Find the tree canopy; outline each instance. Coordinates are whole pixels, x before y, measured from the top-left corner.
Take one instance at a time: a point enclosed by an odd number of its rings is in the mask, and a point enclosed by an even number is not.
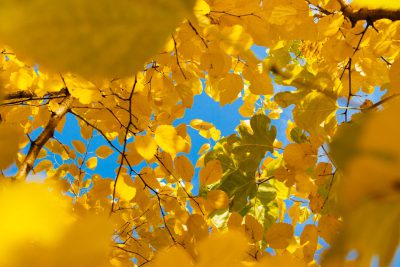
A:
[[[286,266],[290,267],[345,266],[370,266],[372,260],[378,259],[378,266],[390,266],[399,245],[400,231],[400,125],[400,2],[388,0],[157,0],[150,1],[3,0],[0,10],[0,42],[2,49],[0,59],[0,266],[11,267],[75,267],[182,266]],[[195,95],[206,94],[221,106],[240,103],[241,122],[230,135],[223,136],[218,126],[198,118],[186,123],[177,123],[194,104]],[[188,155],[193,151],[189,129],[194,129],[204,139],[196,158]],[[255,48],[266,49],[266,58],[261,58],[255,54]],[[71,137],[66,136],[74,123],[78,132]]]

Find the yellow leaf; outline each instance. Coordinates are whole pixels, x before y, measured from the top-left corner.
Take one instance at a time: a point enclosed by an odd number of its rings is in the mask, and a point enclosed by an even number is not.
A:
[[[362,8],[377,9],[398,10],[400,9],[400,2],[391,0],[355,0],[351,3],[356,7]]]
[[[227,54],[238,54],[247,50],[251,47],[252,43],[252,38],[245,30],[243,26],[239,25],[235,25],[231,27],[224,27],[221,32],[210,32],[220,36],[221,42],[221,46]]]
[[[333,115],[337,108],[335,100],[321,92],[313,91],[304,97],[300,104],[296,105],[295,109],[293,110],[293,114],[294,122],[300,127],[310,133],[319,133],[321,130],[321,123],[328,119],[328,117]]]
[[[226,232],[213,234],[207,238],[198,243],[196,250],[198,256],[195,262],[191,256],[189,256],[188,251],[176,246],[162,251],[156,256],[155,265],[157,267],[173,267],[178,266],[187,267],[191,266],[200,267],[221,266],[222,267],[243,267],[248,266],[242,262],[246,254],[247,244],[248,243],[244,235],[236,231],[228,231]]]
[[[198,241],[207,237],[209,233],[208,230],[208,226],[203,216],[199,214],[191,214],[186,222],[189,234],[196,238]]]
[[[245,229],[247,234],[250,239],[254,242],[260,241],[263,237],[263,233],[264,233],[263,227],[253,216],[249,215],[248,214],[245,218]]]
[[[147,134],[147,135],[140,136],[136,136],[134,142],[137,152],[147,161],[151,160],[153,158],[157,151],[157,145],[152,136]]]
[[[220,96],[220,105],[223,106],[226,104],[231,103],[235,100],[237,99],[239,93],[243,90],[244,86],[244,84],[241,76],[237,74],[230,73],[220,80],[218,84],[218,88]]]
[[[159,252],[154,261],[154,263],[155,267],[173,267],[177,266],[184,267],[188,267],[193,266],[192,263],[192,259],[185,249],[182,248],[182,247],[174,246]]]
[[[118,178],[117,182],[116,183],[116,197],[124,201],[128,202],[132,200],[136,195],[136,189],[133,182],[131,177],[127,174],[121,174]],[[110,184],[111,188],[111,190],[113,190],[115,181],[114,182]]]
[[[399,56],[391,66],[390,68],[389,75],[392,88],[393,86],[393,91],[397,93],[400,89],[400,78],[399,80],[400,74],[400,58]]]
[[[224,191],[220,190],[216,189],[218,190],[213,190],[208,193],[207,196],[207,200],[210,205],[215,209],[223,209],[228,208],[229,204],[229,200],[227,195]]]
[[[175,169],[175,170],[179,176],[180,177],[187,182],[191,182],[192,179],[194,174],[194,167],[190,160],[185,156],[183,155],[176,157],[174,161]]]
[[[178,135],[176,130],[173,126],[169,125],[161,125],[159,126],[158,126],[155,132],[155,140],[158,146],[162,149],[168,153],[175,154],[181,151],[185,148],[185,143],[184,139],[180,136]]]
[[[19,148],[18,144],[23,134],[22,128],[18,126],[13,125],[6,123],[2,123],[0,126],[0,169],[5,169],[11,165],[16,159]]]
[[[206,143],[202,145],[199,150],[198,153],[200,155],[206,152],[210,149],[210,144]]]
[[[100,158],[104,159],[108,157],[112,154],[113,154],[114,151],[108,146],[107,145],[103,145],[96,149],[96,155]]]
[[[244,267],[244,264],[241,263],[245,255],[247,246],[247,242],[246,237],[242,234],[238,232],[234,231],[228,231],[224,233],[213,234],[198,245],[199,261],[197,264],[198,267],[217,266],[221,266]]]
[[[251,80],[249,80],[250,84],[249,88],[250,92],[256,95],[260,95],[273,94],[273,88],[272,81],[268,73],[261,73],[263,74],[255,73]]]
[[[268,229],[265,235],[266,240],[270,247],[276,249],[284,249],[289,245],[294,233],[293,226],[289,224],[285,223],[275,223]]]
[[[222,177],[223,170],[219,160],[212,160],[208,162],[207,162],[206,166],[200,170],[199,178],[202,185],[206,185],[214,183],[221,179]]]
[[[322,34],[322,38],[327,37],[329,37],[337,33],[339,30],[344,21],[344,16],[340,14],[335,14],[332,16],[326,16],[322,18],[318,21],[318,29],[321,34]]]
[[[306,143],[296,144],[298,143],[293,143],[286,146],[284,150],[283,157],[287,165],[299,170],[306,170],[315,165],[317,158],[316,152],[310,144]]]
[[[293,27],[293,23],[294,24],[298,23],[297,18],[298,12],[295,7],[288,5],[280,5],[273,7],[270,18],[269,18],[268,22],[272,24],[280,25],[284,25],[291,24],[291,27]]]
[[[279,255],[268,257],[263,257],[259,264],[254,265],[254,267],[276,266],[289,267],[305,267],[309,266],[306,263],[290,254],[282,254],[284,255]]]
[[[18,259],[20,255],[12,255],[20,248],[22,244],[49,245],[55,244],[63,233],[65,229],[73,220],[69,212],[69,204],[67,200],[56,194],[56,190],[50,191],[47,187],[42,184],[28,183],[16,183],[8,186],[0,185],[0,208],[1,212],[0,229],[0,266],[16,266],[3,263],[5,261]]]
[[[29,73],[26,69],[22,68],[17,72],[11,73],[10,80],[17,89],[22,90],[27,90],[31,88],[33,81],[32,73]]]
[[[94,169],[97,167],[98,160],[97,157],[93,157],[89,158],[86,162],[86,165],[88,168],[93,170]]]
[[[66,74],[68,75],[64,75],[64,79],[69,91],[73,97],[77,98],[82,104],[90,104],[90,103],[99,101],[101,99],[101,95],[100,92],[96,86],[92,83],[77,76],[74,76],[70,74]]]
[[[310,224],[305,226],[302,233],[301,232],[300,241],[300,245],[305,245],[303,246],[303,250],[304,260],[307,262],[311,262],[314,258],[315,251],[317,250],[318,242],[318,234],[317,229],[315,225]]]
[[[183,18],[190,12],[194,2],[193,0],[170,0],[141,1],[121,0],[116,4],[106,0],[99,0],[95,4],[91,1],[69,0],[52,1],[48,0],[35,0],[24,2],[4,0],[0,12],[0,23],[5,26],[0,29],[1,40],[7,43],[20,55],[31,58],[42,66],[56,72],[73,72],[86,76],[113,77],[127,76],[142,68],[146,60],[159,51],[169,35]],[[14,23],[8,23],[11,19]]]
[[[322,217],[321,217],[318,224],[318,235],[324,239],[327,243],[332,244],[336,237],[339,232],[341,226],[341,222],[336,218],[330,215],[326,215]]]
[[[86,146],[85,145],[82,141],[78,140],[74,140],[73,139],[72,144],[77,151],[81,154],[84,154],[86,150]]]
[[[200,119],[193,119],[192,121],[191,119],[190,126],[193,128],[200,131],[202,130],[206,131],[209,130],[215,126],[212,123],[206,122]]]

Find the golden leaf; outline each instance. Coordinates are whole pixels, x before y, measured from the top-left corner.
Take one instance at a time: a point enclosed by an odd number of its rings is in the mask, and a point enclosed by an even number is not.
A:
[[[206,185],[214,183],[221,179],[223,171],[219,160],[212,160],[208,162],[207,162],[206,166],[200,170],[199,178],[202,185]]]
[[[155,140],[158,146],[162,149],[168,153],[175,154],[181,151],[185,148],[185,143],[184,139],[180,136],[178,135],[176,130],[173,126],[169,125],[161,125],[159,126],[158,126],[155,132]]]
[[[58,1],[40,0],[18,2],[10,0],[2,1],[2,8],[0,12],[0,23],[4,25],[0,30],[1,40],[9,45],[20,55],[31,58],[42,66],[56,72],[73,72],[89,77],[95,76],[118,77],[132,74],[141,69],[150,56],[158,52],[168,36],[182,19],[188,14],[194,4],[193,0],[181,0],[167,1],[163,0],[147,1],[140,1],[120,0],[117,4],[102,0],[96,2],[73,0],[62,0]],[[8,23],[11,19],[13,23]]]

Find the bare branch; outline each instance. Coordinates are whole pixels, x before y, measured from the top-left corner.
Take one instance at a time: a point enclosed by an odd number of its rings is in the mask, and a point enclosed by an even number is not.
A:
[[[382,19],[388,19],[393,21],[400,20],[400,10],[373,9],[360,9],[355,11],[351,5],[349,5],[342,0],[337,0],[341,6],[341,10],[344,16],[348,18],[351,21],[353,28],[357,22],[360,21],[367,21],[371,23],[371,24],[376,21]]]
[[[27,155],[20,166],[18,171],[14,179],[17,180],[24,180],[29,173],[32,169],[40,151],[45,144],[46,144],[49,139],[53,137],[55,129],[59,123],[65,115],[70,109],[73,102],[73,99],[71,95],[67,95],[61,103],[59,107],[56,111],[52,112],[51,116],[47,124],[44,129],[41,133],[35,140],[31,142],[31,145]]]

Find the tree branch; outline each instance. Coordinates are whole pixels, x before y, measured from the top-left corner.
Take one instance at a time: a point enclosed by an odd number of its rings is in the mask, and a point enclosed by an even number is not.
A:
[[[29,173],[32,169],[39,153],[42,148],[47,142],[51,138],[53,137],[55,130],[58,124],[69,110],[71,107],[73,100],[72,96],[68,94],[60,104],[60,107],[56,111],[52,112],[51,116],[47,124],[44,129],[41,133],[35,140],[31,142],[31,146],[27,155],[20,166],[16,176],[12,179],[17,180],[24,180]]]
[[[34,92],[28,91],[18,91],[11,93],[4,96],[4,100],[8,100],[19,99],[25,98],[34,100],[36,100],[32,98],[37,98],[37,96]],[[68,95],[68,92],[66,88],[64,88],[59,91],[55,92],[51,92],[47,93],[43,97],[44,99],[47,95],[49,97],[64,96]]]
[[[344,0],[337,0],[341,6],[341,10],[344,16],[348,18],[351,21],[353,28],[357,22],[360,21],[367,21],[371,23],[371,24],[375,21],[382,19],[388,19],[393,21],[400,20],[400,10],[373,9],[364,9],[364,8],[354,11],[354,10],[351,6],[344,2]]]

